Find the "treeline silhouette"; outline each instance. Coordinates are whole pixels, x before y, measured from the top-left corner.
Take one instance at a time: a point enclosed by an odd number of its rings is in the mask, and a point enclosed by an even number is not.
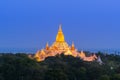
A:
[[[38,62],[35,60],[28,58],[28,54],[21,53],[13,54],[11,53],[3,54],[1,52],[0,57],[0,80],[120,80],[120,57],[119,55],[111,54],[105,54],[98,52],[97,55],[100,55],[103,62],[103,64],[101,65],[96,61],[91,62],[87,62],[83,61],[79,58],[75,58],[71,56],[66,56],[62,54],[61,55],[57,55],[54,57],[49,57],[45,59],[46,60],[42,62]]]

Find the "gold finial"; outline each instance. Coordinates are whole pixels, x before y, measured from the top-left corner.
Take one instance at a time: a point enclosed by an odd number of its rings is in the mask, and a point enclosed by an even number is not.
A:
[[[72,42],[71,50],[75,50],[74,42]]]
[[[74,42],[72,40],[72,45],[74,48]]]
[[[48,41],[46,44],[47,47],[49,47]]]
[[[62,32],[62,24],[60,24],[59,27],[59,32]]]
[[[46,46],[46,48],[44,49],[49,50],[49,45],[47,41]]]

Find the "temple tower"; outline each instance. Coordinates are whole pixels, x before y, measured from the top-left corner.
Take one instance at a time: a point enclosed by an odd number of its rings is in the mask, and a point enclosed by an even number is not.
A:
[[[58,33],[56,37],[56,42],[65,42],[64,35],[62,31],[62,25],[60,23]]]
[[[62,25],[59,25],[59,29],[57,34],[56,39],[52,46],[49,48],[52,50],[56,50],[60,52],[63,52],[69,49],[69,47],[66,41],[65,40],[64,33],[63,35],[62,29]]]
[[[49,50],[49,45],[47,41],[45,49],[48,50]]]
[[[73,41],[72,43],[71,50],[74,51],[75,51],[75,46]]]

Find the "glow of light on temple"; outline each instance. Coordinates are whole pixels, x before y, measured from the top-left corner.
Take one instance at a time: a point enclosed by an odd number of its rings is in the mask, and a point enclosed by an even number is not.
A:
[[[59,29],[56,37],[56,40],[50,47],[48,43],[47,43],[45,48],[41,50],[38,50],[37,52],[34,56],[35,59],[40,62],[40,61],[44,61],[46,57],[55,56],[59,54],[63,54],[62,53],[65,55],[70,55],[74,57],[78,57],[82,59],[84,61],[93,61],[97,59],[97,56],[95,54],[88,57],[86,55],[83,51],[79,52],[77,50],[75,47],[74,43],[73,42],[71,46],[67,45],[69,44],[65,41],[65,39],[62,29],[62,25],[59,25]]]

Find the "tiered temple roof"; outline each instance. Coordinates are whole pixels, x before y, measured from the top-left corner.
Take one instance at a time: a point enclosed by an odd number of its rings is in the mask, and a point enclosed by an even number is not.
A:
[[[97,59],[96,55],[87,57],[86,56],[85,54],[82,50],[80,54],[75,48],[75,46],[73,42],[71,46],[67,45],[69,44],[65,41],[65,39],[62,29],[62,25],[59,25],[59,29],[57,34],[55,42],[51,45],[53,46],[49,46],[47,42],[45,49],[40,50],[35,54],[34,58],[38,61],[43,61],[46,57],[51,56],[55,56],[55,55],[64,53],[64,55],[70,55],[75,57],[79,57],[85,61],[95,61],[93,60]]]

